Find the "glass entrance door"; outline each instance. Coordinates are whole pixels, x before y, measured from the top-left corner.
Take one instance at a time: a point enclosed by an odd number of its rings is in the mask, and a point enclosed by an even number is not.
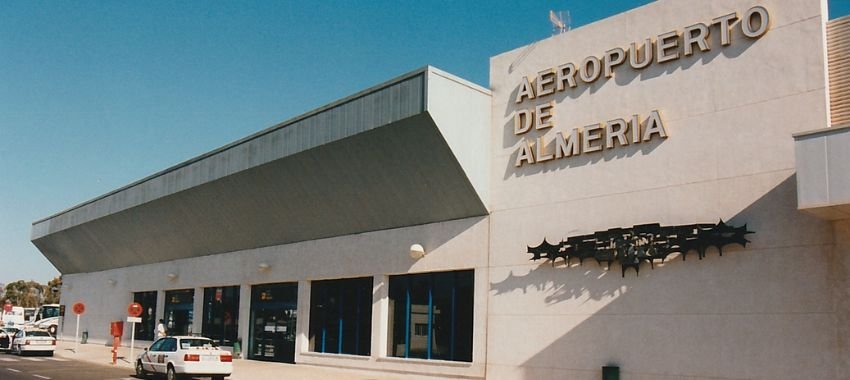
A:
[[[164,314],[167,332],[170,335],[191,335],[193,318],[194,289],[186,289],[184,290],[176,290],[166,291],[165,297],[166,299]]]
[[[250,330],[250,344],[248,354],[248,359],[294,363],[295,342],[297,307],[297,283],[277,283],[271,284],[256,285],[252,287]]]

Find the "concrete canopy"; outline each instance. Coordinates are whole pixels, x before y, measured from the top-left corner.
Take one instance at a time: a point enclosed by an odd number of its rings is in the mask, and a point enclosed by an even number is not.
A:
[[[33,223],[31,241],[62,274],[90,272],[336,236],[484,215],[488,214],[490,91],[428,66],[280,124],[82,204]]]

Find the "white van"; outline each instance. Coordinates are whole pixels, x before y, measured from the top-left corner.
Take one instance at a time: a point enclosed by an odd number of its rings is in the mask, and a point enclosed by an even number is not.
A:
[[[23,307],[13,306],[11,312],[5,312],[0,309],[0,319],[4,326],[16,326],[25,324],[24,309]]]

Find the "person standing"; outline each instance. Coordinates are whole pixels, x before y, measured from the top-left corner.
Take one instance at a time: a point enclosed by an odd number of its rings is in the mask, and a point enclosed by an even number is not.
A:
[[[159,318],[159,322],[156,328],[156,333],[157,339],[167,336],[167,332],[164,324],[164,320]]]

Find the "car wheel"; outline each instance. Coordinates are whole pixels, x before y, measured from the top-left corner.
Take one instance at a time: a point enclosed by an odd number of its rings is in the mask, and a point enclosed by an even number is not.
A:
[[[179,377],[176,373],[173,366],[169,365],[167,369],[166,378],[166,380],[177,380],[180,378]]]
[[[146,378],[146,373],[142,365],[141,359],[136,362],[135,369],[135,373],[138,378],[142,378],[142,379]]]
[[[214,376],[213,375],[212,380],[223,380],[226,378],[223,376]]]
[[[57,326],[55,325],[50,325],[47,330],[50,335],[52,336],[56,336],[57,328]]]

